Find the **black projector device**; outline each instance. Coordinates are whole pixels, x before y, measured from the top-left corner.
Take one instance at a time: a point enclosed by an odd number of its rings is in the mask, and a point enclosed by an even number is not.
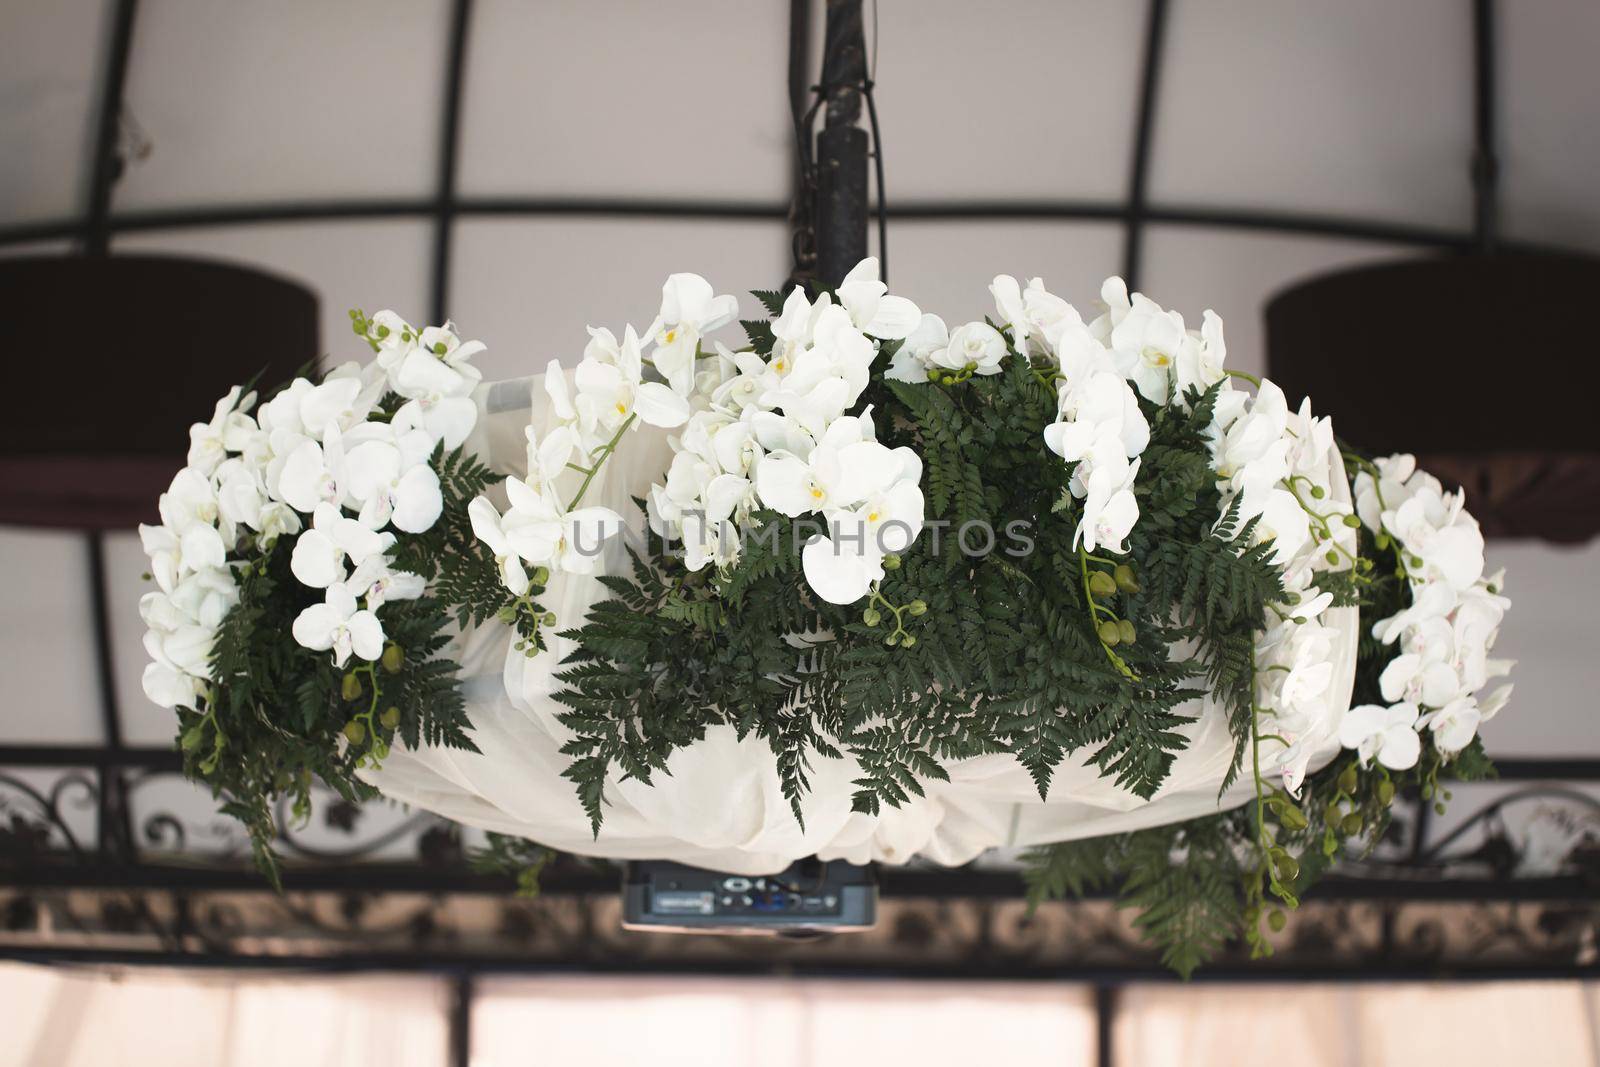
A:
[[[776,875],[752,876],[727,874],[665,861],[634,861],[627,865],[622,892],[624,929],[723,934],[804,936],[830,932],[869,929],[876,921],[877,885],[871,868],[837,861],[827,862],[811,859],[797,862]]]

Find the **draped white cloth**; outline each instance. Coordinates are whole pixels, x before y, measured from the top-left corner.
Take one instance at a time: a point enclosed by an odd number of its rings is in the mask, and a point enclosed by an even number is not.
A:
[[[605,788],[604,822],[596,838],[563,770],[570,761],[558,751],[571,734],[559,723],[555,676],[573,644],[551,634],[549,651],[531,659],[511,648],[511,629],[494,623],[466,634],[457,650],[478,753],[430,747],[412,751],[397,747],[369,780],[391,798],[472,826],[531,839],[562,851],[621,859],[665,859],[742,874],[771,874],[804,857],[902,863],[916,856],[956,866],[993,847],[1033,845],[1131,830],[1198,817],[1237,806],[1254,794],[1249,774],[1218,796],[1234,750],[1225,711],[1206,698],[1177,709],[1195,719],[1182,729],[1190,744],[1177,756],[1168,779],[1153,798],[1144,801],[1102,777],[1082,750],[1057,767],[1047,800],[1041,800],[1027,771],[1009,754],[978,757],[949,765],[950,782],[925,782],[926,795],[872,817],[849,810],[857,768],[853,759],[814,759],[803,830],[782,794],[774,757],[765,740],[735,737],[732,727],[712,728],[702,742],[675,752],[650,785],[613,777]],[[505,474],[525,474],[525,425],[544,433],[551,422],[541,376],[481,386],[479,424],[468,444]],[[642,532],[645,519],[631,501],[663,477],[670,458],[665,432],[643,425],[629,432],[586,494],[584,504],[604,504],[628,519],[632,536]],[[1358,634],[1356,608],[1330,609],[1324,620],[1335,635],[1334,678],[1320,706],[1325,723],[1334,724],[1350,704]],[[589,606],[608,595],[597,577],[557,574],[541,601],[566,627],[582,621]],[[626,573],[624,538],[613,538],[604,551],[601,573]],[[1263,754],[1263,773],[1276,772],[1276,745]],[[1311,761],[1316,769],[1338,750],[1334,740]],[[1337,472],[1333,492],[1348,500],[1348,486]]]

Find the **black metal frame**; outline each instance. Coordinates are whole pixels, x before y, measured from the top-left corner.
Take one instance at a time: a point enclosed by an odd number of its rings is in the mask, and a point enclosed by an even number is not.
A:
[[[136,28],[137,0],[118,0],[111,17],[87,207],[81,219],[0,227],[0,247],[61,239],[76,241],[87,256],[107,255],[119,234],[306,221],[427,219],[433,226],[428,298],[432,321],[442,321],[448,309],[455,223],[473,217],[616,217],[789,221],[798,229],[810,224],[803,119],[807,107],[812,0],[790,0],[788,85],[797,128],[797,180],[791,205],[767,201],[459,195],[457,183],[464,73],[473,15],[473,0],[450,0],[436,186],[431,197],[378,200],[349,199],[115,213],[112,194],[123,167],[118,148],[126,80]],[[873,211],[881,227],[886,219],[1075,221],[1114,223],[1124,227],[1123,275],[1136,287],[1146,228],[1158,224],[1354,239],[1449,252],[1485,251],[1498,247],[1543,248],[1499,240],[1493,0],[1473,0],[1475,148],[1470,168],[1475,201],[1472,226],[1461,230],[1312,214],[1149,202],[1148,183],[1170,9],[1169,0],[1148,0],[1128,192],[1124,201],[921,201]],[[112,664],[103,537],[92,531],[85,540],[92,595],[92,624],[106,744],[100,746],[0,745],[0,767],[68,768],[69,776],[92,772],[98,823],[94,853],[73,864],[26,865],[0,873],[0,888],[126,893],[144,909],[144,892],[168,893],[187,907],[188,894],[257,890],[262,882],[251,870],[235,865],[185,866],[146,862],[131,820],[128,778],[180,772],[176,751],[124,745]],[[548,961],[371,953],[330,958],[48,947],[0,949],[0,957],[41,960],[318,969],[426,970],[452,978],[449,1041],[452,1063],[468,1063],[474,976],[485,973],[561,969]],[[1452,901],[1507,907],[1590,899],[1593,886],[1581,877],[1448,881],[1390,874],[1329,879],[1316,893],[1322,903]],[[291,893],[506,894],[506,879],[430,863],[393,865],[329,863],[290,869],[284,879]],[[892,870],[881,872],[885,896],[956,902],[1008,901],[1021,893],[1017,875],[1002,871]],[[1046,977],[1094,981],[1099,1062],[1109,1063],[1118,983],[1160,976],[1159,972],[1094,965],[1039,973],[1007,964],[984,970],[968,962],[952,972],[917,965],[910,977]],[[1504,780],[1600,780],[1600,759],[1500,760]],[[616,888],[613,874],[580,868],[554,872],[544,891],[557,898],[605,895]],[[1224,964],[1201,977],[1274,981],[1328,978],[1327,969],[1244,969]],[[1354,980],[1437,976],[1434,968],[1397,966],[1386,953],[1337,976]],[[621,960],[614,965],[632,972],[770,973],[766,963],[727,967]],[[1594,967],[1535,966],[1473,969],[1471,977],[1594,974]],[[883,159],[873,133],[881,205]],[[1421,860],[1424,834],[1417,832],[1410,861]],[[796,239],[795,262],[816,254]],[[786,972],[831,973],[789,963]],[[871,108],[869,70],[861,81]],[[605,970],[604,961],[569,965]]]

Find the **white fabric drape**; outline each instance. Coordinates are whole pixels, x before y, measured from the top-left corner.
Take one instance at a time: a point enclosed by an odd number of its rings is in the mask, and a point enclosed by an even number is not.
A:
[[[562,772],[570,761],[559,749],[572,735],[557,719],[566,709],[553,699],[562,660],[574,643],[551,635],[550,650],[531,660],[510,649],[510,628],[493,623],[466,636],[458,655],[479,754],[433,747],[410,751],[397,747],[369,780],[391,798],[482,829],[522,836],[563,851],[621,859],[662,858],[733,873],[771,874],[804,857],[902,863],[918,855],[946,864],[965,864],[990,847],[1030,845],[1119,832],[1206,815],[1243,803],[1253,792],[1248,774],[1218,797],[1235,749],[1224,710],[1207,698],[1174,709],[1194,720],[1180,729],[1190,739],[1155,798],[1145,802],[1100,775],[1082,750],[1057,767],[1048,801],[1042,801],[1028,772],[1010,755],[977,757],[951,765],[949,782],[925,782],[926,795],[875,816],[850,812],[850,799],[859,770],[853,759],[813,759],[803,827],[796,821],[781,790],[775,759],[766,742],[752,735],[740,740],[731,727],[712,727],[702,741],[674,752],[650,786],[616,776],[606,783],[604,823],[597,838]],[[467,445],[503,473],[526,474],[525,426],[545,434],[553,422],[541,375],[481,386],[479,423]],[[636,538],[644,523],[631,499],[645,496],[671,460],[665,431],[642,425],[629,433],[589,488],[584,503],[606,505],[628,518]],[[1340,607],[1324,616],[1335,634],[1334,681],[1320,702],[1323,720],[1334,724],[1350,703],[1357,639],[1356,609]],[[582,620],[591,604],[609,595],[597,577],[557,573],[542,601],[568,627]],[[602,573],[627,573],[626,538],[612,538],[602,555]],[[1279,751],[1269,747],[1262,759],[1263,773],[1275,772]],[[1333,740],[1312,760],[1315,768],[1333,757],[1339,746]],[[1335,496],[1347,500],[1347,484],[1333,478]]]
[[[260,977],[195,971],[74,969],[0,963],[0,1067],[336,1067],[441,1067],[448,1062],[445,986],[437,979],[389,976],[331,977],[285,976]]]

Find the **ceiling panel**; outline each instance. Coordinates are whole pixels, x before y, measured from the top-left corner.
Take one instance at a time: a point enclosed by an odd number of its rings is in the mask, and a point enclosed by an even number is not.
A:
[[[4,678],[5,697],[0,707],[0,742],[39,744],[66,743],[101,744],[104,738],[97,678],[94,669],[87,538],[72,532],[40,531],[0,526],[0,588],[5,589],[5,609],[0,612],[0,677]]]
[[[101,0],[82,0],[72,3],[0,3],[0,173],[0,220],[7,222],[32,221],[81,215],[85,210],[94,135],[110,4]]]
[[[432,229],[427,221],[374,221],[264,224],[129,234],[116,240],[114,251],[198,255],[257,267],[309,285],[319,298],[324,353],[330,352],[337,362],[369,355],[349,331],[348,309],[358,306],[370,312],[388,307],[417,322],[425,318]]]
[[[888,200],[946,198],[1007,199],[1122,199],[1127,194],[1146,4],[1031,0],[997,6],[957,0],[888,0],[881,5],[876,94],[883,128]],[[873,4],[866,13],[870,53]]]
[[[1154,202],[1234,206],[1362,217],[1466,229],[1471,223],[1468,171],[1472,150],[1470,5],[1457,0],[1353,0],[1332,4],[1311,0],[1244,0],[1226,4],[1173,3],[1163,62],[1150,182]]]
[[[619,333],[629,322],[642,331],[659,309],[662,282],[673,272],[695,272],[707,277],[717,292],[738,295],[746,318],[761,311],[748,290],[778,287],[789,272],[787,231],[781,222],[561,218],[537,220],[475,219],[459,223],[455,242],[457,267],[452,285],[454,315],[464,335],[485,341],[489,351],[476,361],[490,381],[540,372],[552,357],[575,364],[587,342],[586,325],[606,326]],[[736,326],[724,332],[732,345],[744,337]]]
[[[788,197],[793,135],[787,100],[788,5],[706,0],[688,5],[632,0],[564,0],[535,4],[504,0],[475,3],[464,101],[460,186],[465,194],[730,198],[777,201]]]
[[[427,0],[292,0],[270,4],[221,4],[205,0],[146,0],[138,5],[125,105],[150,145],[149,157],[131,166],[115,192],[117,210],[229,203],[360,197],[416,197],[431,194],[436,181],[448,5]]]
[[[1595,55],[1600,39],[1600,3],[1542,3],[1537,0],[1515,0],[1501,4],[1497,27],[1500,46],[1500,150],[1505,231],[1515,236],[1600,250],[1600,122],[1596,121],[1596,102],[1600,100],[1600,65]]]
[[[1089,317],[1104,277],[1117,271],[1121,253],[1122,229],[1114,224],[1072,222],[1000,221],[904,221],[891,223],[889,238],[889,279],[892,291],[913,300],[926,312],[936,313],[951,326],[996,315],[988,287],[996,274],[1009,273],[1023,280],[1040,275],[1050,291],[1070,301]]]

